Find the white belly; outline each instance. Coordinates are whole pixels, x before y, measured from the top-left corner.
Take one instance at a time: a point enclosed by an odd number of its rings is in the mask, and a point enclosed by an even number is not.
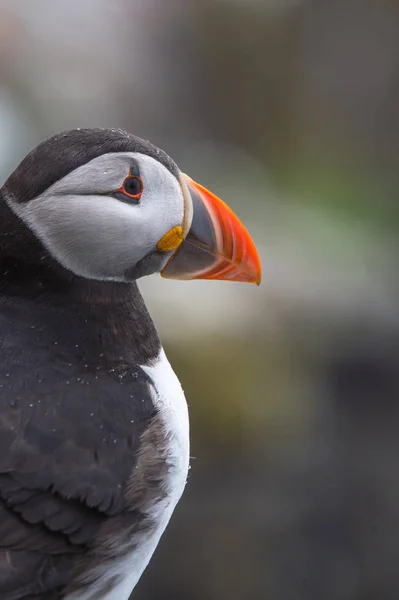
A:
[[[148,537],[129,555],[125,556],[122,561],[113,563],[96,582],[95,586],[99,590],[104,587],[104,582],[115,576],[120,576],[120,582],[105,596],[101,596],[101,600],[127,600],[149,562],[168,523],[176,505],[182,495],[186,482],[189,464],[189,424],[187,404],[182,388],[162,348],[159,356],[151,366],[141,366],[153,383],[152,392],[154,405],[158,410],[164,425],[166,437],[169,441],[168,445],[167,460],[169,467],[168,474],[164,481],[165,498],[148,511],[150,515],[154,517],[158,524]],[[72,593],[65,600],[87,600],[95,597],[96,590],[91,585],[86,594],[81,592],[77,595]]]

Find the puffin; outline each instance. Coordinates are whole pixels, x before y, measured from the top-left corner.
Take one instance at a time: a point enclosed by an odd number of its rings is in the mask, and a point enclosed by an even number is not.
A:
[[[48,138],[26,156],[0,189],[0,599],[5,600],[127,600],[148,564],[184,490],[189,467],[189,418],[184,392],[166,356],[137,284],[139,278],[157,273],[166,278],[181,280],[207,279],[260,284],[261,268],[255,244],[241,221],[223,201],[182,172],[168,154],[147,141],[119,129],[75,129]]]

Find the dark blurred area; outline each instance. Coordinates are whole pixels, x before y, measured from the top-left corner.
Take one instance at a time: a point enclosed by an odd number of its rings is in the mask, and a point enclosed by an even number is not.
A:
[[[211,282],[169,282],[152,276],[140,286],[161,334],[166,351],[184,387],[190,407],[192,436],[192,466],[186,491],[152,561],[133,595],[136,600],[395,600],[399,599],[399,328],[397,267],[399,220],[399,3],[394,0],[94,0],[67,2],[2,0],[0,4],[0,176],[1,182],[31,147],[54,132],[79,126],[122,127],[163,147],[185,171],[227,201],[249,228],[260,251],[264,273],[261,287]]]

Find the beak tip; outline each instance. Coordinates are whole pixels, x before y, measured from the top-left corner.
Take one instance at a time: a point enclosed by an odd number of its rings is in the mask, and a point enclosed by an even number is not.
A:
[[[209,279],[251,283],[259,286],[261,282],[261,269],[260,258],[253,240],[245,227],[234,213],[223,201],[187,176],[182,174],[182,182],[183,188],[192,205],[192,217],[190,227],[178,249],[169,260],[161,273],[162,277],[176,279]],[[170,248],[169,237],[166,242]]]
[[[254,284],[258,287],[260,286],[262,278],[262,274],[260,270],[260,269],[256,271],[253,276],[249,281],[250,283]]]

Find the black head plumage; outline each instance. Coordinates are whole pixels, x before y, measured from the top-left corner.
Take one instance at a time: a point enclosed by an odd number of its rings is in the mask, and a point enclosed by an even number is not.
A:
[[[27,202],[43,193],[46,189],[75,169],[97,157],[107,153],[122,152],[137,152],[154,157],[177,177],[179,172],[177,165],[166,153],[149,142],[120,129],[75,129],[55,135],[40,144],[26,156],[4,184],[2,191],[4,195],[18,202]]]

